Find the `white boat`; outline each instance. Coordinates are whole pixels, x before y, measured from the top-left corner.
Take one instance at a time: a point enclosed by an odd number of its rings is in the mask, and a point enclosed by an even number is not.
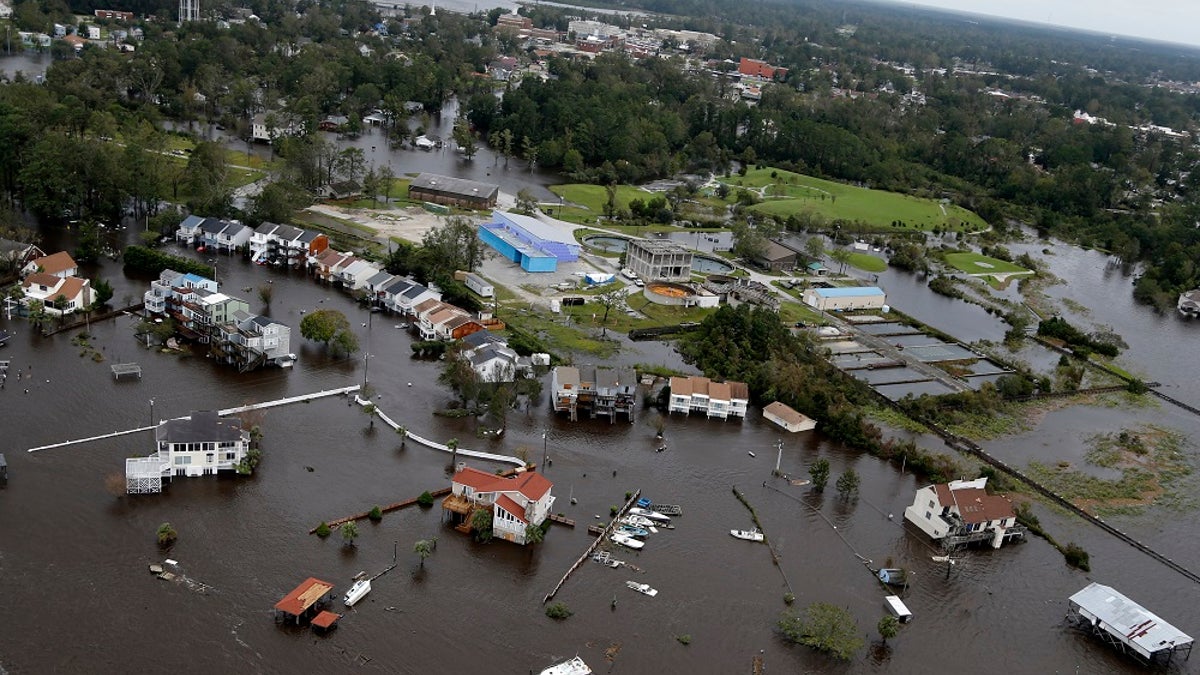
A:
[[[658,512],[638,507],[633,507],[628,510],[628,513],[646,518],[652,521],[663,522],[663,523],[670,522],[670,517]]]
[[[736,538],[751,541],[760,542],[764,541],[764,536],[758,529],[753,529],[751,530],[730,530],[731,535]]]
[[[750,451],[748,451],[748,455],[751,457],[756,457],[756,455],[754,452]]]
[[[371,584],[369,579],[362,579],[355,582],[347,592],[344,597],[343,601],[346,607],[351,607],[361,600],[364,596],[370,592],[371,588]]]
[[[644,547],[644,542],[640,541],[633,537],[619,532],[614,532],[610,538],[614,543],[633,549],[637,550]]]
[[[577,656],[569,660],[549,667],[541,671],[540,675],[589,675],[593,672],[590,668],[580,657]]]
[[[627,581],[625,585],[631,589],[648,596],[653,597],[657,595],[658,591],[647,584],[640,583],[633,581]]]
[[[620,520],[620,523],[650,529],[654,527],[654,522],[645,517],[634,515],[627,515]],[[652,529],[651,533],[655,533]]]

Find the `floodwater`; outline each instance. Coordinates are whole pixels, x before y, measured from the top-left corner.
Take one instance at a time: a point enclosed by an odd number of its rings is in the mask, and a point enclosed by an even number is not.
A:
[[[636,424],[556,419],[544,404],[510,413],[503,440],[477,440],[471,422],[432,416],[452,398],[436,381],[438,363],[412,359],[407,335],[381,314],[371,320],[344,296],[300,276],[222,258],[219,273],[226,289],[256,299],[253,289],[272,280],[271,315],[297,327],[301,309],[334,308],[347,313],[370,358],[334,359],[296,337],[297,368],[239,375],[199,357],[180,358],[147,351],[134,342],[129,316],[100,322],[90,328],[105,363],[82,358],[67,334],[41,339],[18,320],[0,324],[17,334],[0,355],[24,374],[0,391],[0,430],[11,479],[0,495],[0,589],[10,621],[0,633],[0,667],[11,673],[122,671],[148,667],[179,672],[468,672],[485,660],[494,672],[524,673],[579,654],[601,673],[732,673],[748,671],[751,657],[761,652],[772,671],[928,673],[932,662],[938,671],[1009,672],[1136,672],[1136,664],[1063,625],[1067,597],[1090,579],[1065,567],[1059,554],[1042,540],[970,554],[946,576],[923,537],[902,529],[902,514],[919,482],[868,456],[858,455],[812,432],[786,436],[756,415],[741,423],[674,416],[666,421],[667,452],[655,453],[654,411],[640,411]],[[448,485],[448,458],[412,443],[401,449],[397,436],[339,398],[271,410],[263,415],[265,460],[254,478],[179,478],[161,495],[115,497],[105,488],[105,476],[122,471],[124,457],[150,451],[149,433],[28,454],[31,446],[146,424],[152,419],[358,383],[368,375],[380,408],[423,436],[511,454],[524,446],[535,461],[546,450],[559,510],[579,522],[574,530],[554,525],[543,545],[526,550],[501,542],[477,544],[442,523],[439,508],[391,513],[378,525],[366,523],[354,548],[305,534],[315,524]],[[873,635],[885,595],[856,556],[911,567],[918,579],[904,600],[917,616],[886,649],[863,648],[848,666],[782,642],[774,633],[788,577],[799,607],[825,600],[850,609],[864,634]],[[1188,631],[1200,624],[1192,587],[1177,575],[1083,522],[1046,510],[1042,521],[1061,538],[1079,542],[1092,553],[1095,579],[1114,585]],[[684,506],[675,530],[654,535],[644,551],[615,554],[645,571],[611,570],[586,562],[557,595],[575,614],[561,624],[543,616],[542,598],[591,541],[584,527],[639,487],[651,498]],[[325,638],[273,622],[271,606],[309,575],[333,581],[343,593],[357,571],[378,572],[390,564],[395,545],[401,563]],[[780,468],[797,476],[818,456],[831,460],[834,476],[853,466],[863,479],[859,499],[847,501],[770,478],[776,440],[783,440]],[[782,559],[776,568],[764,546],[734,540],[726,531],[751,526],[749,514],[730,492],[735,485],[746,493]],[[185,575],[213,587],[206,594],[150,576],[145,567],[168,556],[179,561]],[[139,295],[146,281],[126,278],[109,262],[98,271],[115,283],[118,297]],[[677,363],[670,346],[642,344],[629,361]],[[114,382],[109,364],[135,360],[145,369],[141,381]],[[180,539],[168,552],[157,549],[153,530],[164,520],[174,524]],[[1170,556],[1195,560],[1193,537],[1162,538]],[[421,570],[412,543],[438,536],[437,550]],[[659,589],[653,600],[625,589],[627,578]],[[67,244],[70,232],[47,237]]]

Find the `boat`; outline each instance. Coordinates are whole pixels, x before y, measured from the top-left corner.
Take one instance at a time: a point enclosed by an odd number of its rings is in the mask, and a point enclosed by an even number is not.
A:
[[[750,451],[748,451],[748,455],[751,457],[756,457],[756,455],[754,452]]]
[[[670,517],[658,512],[639,507],[633,507],[629,509],[628,513],[646,518],[652,521],[663,522],[663,523],[670,522]]]
[[[346,607],[351,607],[361,600],[364,596],[370,592],[371,588],[371,584],[369,579],[362,579],[355,582],[347,592],[344,597],[343,601]]]
[[[589,675],[593,672],[590,668],[580,657],[577,656],[569,660],[549,667],[541,671],[540,675]]]
[[[883,568],[878,571],[877,575],[880,581],[887,585],[896,586],[903,586],[907,585],[907,574],[904,569],[896,568]]]
[[[619,532],[614,532],[609,539],[615,543],[636,550],[643,548],[645,544],[644,543],[629,535]]]
[[[649,529],[654,527],[654,522],[645,517],[634,515],[627,515],[618,522],[624,524]]]
[[[648,537],[650,533],[647,529],[631,525],[626,524],[619,527],[620,532],[639,538],[644,539]]]
[[[735,538],[751,541],[760,542],[764,541],[764,536],[758,529],[746,530],[732,530],[731,528],[730,533]]]
[[[653,597],[657,595],[658,591],[647,584],[635,582],[636,581],[627,581],[626,583],[627,587],[638,592],[648,596]]]
[[[642,508],[649,508],[652,502],[650,499],[644,497],[640,498],[636,502],[636,506]]]
[[[953,565],[957,562],[948,555],[944,555],[942,556],[932,556],[931,559],[932,561],[942,563],[947,563]]]

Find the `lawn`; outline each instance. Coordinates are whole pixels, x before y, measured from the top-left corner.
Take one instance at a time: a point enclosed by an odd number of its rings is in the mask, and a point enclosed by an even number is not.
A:
[[[946,253],[944,257],[946,263],[952,267],[968,274],[1026,273],[1031,273],[1029,270],[1012,263],[971,252]]]
[[[847,261],[848,264],[858,269],[869,272],[877,273],[886,271],[887,267],[887,263],[881,258],[866,253],[850,252]]]
[[[783,217],[809,212],[827,218],[862,222],[875,227],[894,228],[897,221],[904,223],[904,227],[920,229],[981,230],[987,227],[986,223],[973,212],[951,204],[943,204],[935,200],[844,184],[768,167],[755,169],[742,176],[734,176],[724,181],[730,185],[765,189],[765,201],[749,208],[754,212]]]
[[[552,192],[568,202],[585,209],[593,215],[602,215],[608,198],[605,186],[589,184],[563,184],[549,187]],[[628,207],[629,202],[635,199],[649,200],[654,194],[635,186],[627,185],[617,185],[616,202],[618,207]]]

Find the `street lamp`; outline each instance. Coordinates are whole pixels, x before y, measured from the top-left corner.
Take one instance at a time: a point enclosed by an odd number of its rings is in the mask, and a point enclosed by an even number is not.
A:
[[[149,401],[151,418],[151,427],[153,427],[155,423],[154,408],[155,399],[150,397]]]
[[[217,276],[217,269],[218,259],[215,257],[209,258],[206,260],[212,265],[213,275],[213,281],[219,284]]]

